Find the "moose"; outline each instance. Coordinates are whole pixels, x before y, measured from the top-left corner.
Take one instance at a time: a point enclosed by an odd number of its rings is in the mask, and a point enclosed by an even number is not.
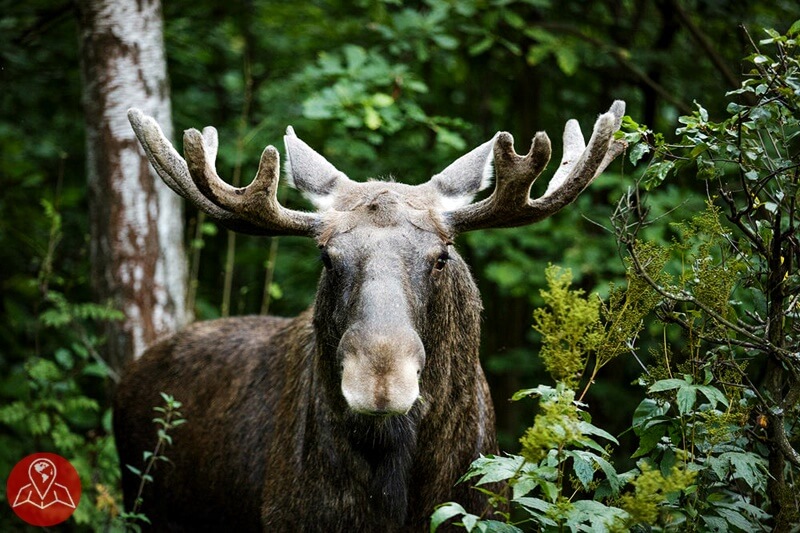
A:
[[[480,454],[497,453],[493,405],[479,359],[481,302],[475,282],[452,242],[459,233],[487,228],[522,226],[540,221],[571,203],[624,149],[624,141],[615,138],[626,104],[618,100],[597,120],[587,145],[575,119],[565,124],[563,159],[543,195],[532,200],[530,188],[551,158],[551,142],[544,132],[536,133],[527,156],[516,154],[511,134],[502,131],[419,186],[390,181],[352,181],[288,129],[285,138],[287,180],[315,206],[314,212],[289,209],[278,203],[279,153],[272,145],[263,150],[255,179],[245,188],[232,187],[219,177],[215,167],[218,139],[214,127],[184,131],[184,160],[167,140],[155,120],[132,108],[128,118],[153,167],[169,187],[227,228],[257,236],[298,235],[315,239],[323,267],[314,304],[297,317],[249,316],[198,322],[151,347],[125,371],[114,401],[114,431],[122,467],[125,505],[132,508],[141,480],[124,466],[142,464],[143,452],[152,449],[157,438],[153,411],[164,391],[184,403],[181,411],[188,422],[172,431],[173,445],[144,491],[142,509],[156,531],[424,531],[436,504],[455,499],[476,515],[487,509],[486,496],[458,480]],[[475,196],[494,182],[493,192],[477,202]]]

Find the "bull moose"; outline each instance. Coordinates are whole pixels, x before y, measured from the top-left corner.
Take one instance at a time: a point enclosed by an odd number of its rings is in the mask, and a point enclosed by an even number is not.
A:
[[[485,228],[522,226],[542,220],[569,204],[624,148],[624,141],[614,139],[626,107],[618,100],[597,121],[587,146],[575,119],[565,124],[563,160],[542,196],[531,200],[530,188],[550,160],[551,144],[545,132],[536,133],[527,156],[515,154],[512,135],[502,131],[419,186],[383,181],[354,182],[296,136],[290,126],[285,135],[287,181],[305,195],[316,208],[315,213],[289,209],[278,203],[279,152],[270,145],[263,151],[256,177],[248,187],[234,188],[220,179],[214,166],[218,144],[215,128],[185,131],[183,160],[152,118],[132,108],[129,119],[156,172],[176,192],[229,229],[256,235],[299,235],[314,238],[324,266],[313,306],[295,318],[252,316],[198,322],[155,345],[131,365],[116,391],[114,428],[121,464],[141,465],[144,450],[152,450],[156,437],[152,410],[164,391],[182,402],[187,424],[174,429],[169,463],[162,463],[144,492],[143,509],[157,531],[423,531],[437,503],[455,499],[478,515],[486,508],[486,496],[457,481],[479,454],[497,453],[493,407],[479,357],[481,300],[469,269],[452,245],[457,234]],[[124,502],[131,508],[140,479],[123,467]],[[494,181],[494,192],[478,202],[472,199]]]

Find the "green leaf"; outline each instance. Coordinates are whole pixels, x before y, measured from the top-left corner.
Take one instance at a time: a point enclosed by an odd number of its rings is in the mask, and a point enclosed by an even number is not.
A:
[[[526,56],[527,63],[531,66],[535,66],[542,62],[550,53],[552,49],[551,49],[550,45],[536,45],[530,47]]]
[[[643,142],[640,142],[633,145],[629,153],[629,159],[632,164],[636,165],[641,158],[647,154],[651,152],[651,148],[648,144]]]
[[[478,476],[482,476],[477,485],[509,479],[513,477],[520,469],[524,462],[524,458],[520,456],[499,456],[489,455],[487,456],[481,456],[473,461],[468,472],[461,477],[459,481],[460,483]]]
[[[732,476],[736,479],[741,479],[753,489],[758,490],[766,485],[766,461],[762,458],[752,453],[740,452],[725,452],[720,455],[719,459],[730,464]]]
[[[367,51],[362,47],[354,45],[345,45],[343,51],[348,69],[352,71],[358,69],[367,62]]]
[[[477,523],[479,531],[487,533],[523,533],[523,530],[520,529],[513,525],[494,520],[482,520]]]
[[[706,460],[705,466],[706,466],[712,470],[720,481],[725,481],[730,468],[729,461],[720,459],[720,457],[712,456]]]
[[[552,502],[556,502],[560,494],[558,486],[552,482],[548,481],[540,484],[540,485],[545,496],[547,498]]]
[[[319,120],[323,120],[333,118],[334,114],[333,109],[329,100],[321,95],[315,95],[303,102],[302,106],[303,112],[303,116],[310,119]]]
[[[791,26],[787,31],[787,35],[792,36],[796,35],[796,34],[800,33],[800,19],[797,19]]]
[[[376,93],[371,97],[371,102],[374,106],[379,108],[391,106],[394,102],[394,99],[389,94],[383,93]]]
[[[676,401],[680,413],[684,415],[690,412],[693,408],[696,401],[697,386],[693,385],[686,385],[678,389]]]
[[[372,130],[376,130],[380,128],[383,122],[379,113],[375,109],[373,106],[367,105],[364,109],[364,123],[368,128]]]
[[[637,407],[633,415],[633,420],[632,425],[635,432],[653,418],[663,416],[668,412],[670,405],[668,402],[660,401],[650,398],[644,398]]]
[[[573,458],[573,469],[578,479],[582,484],[584,489],[587,490],[594,476],[594,467],[579,454],[568,451],[566,455]]]
[[[462,150],[466,147],[466,143],[461,135],[446,128],[440,127],[437,131],[437,142],[450,146],[458,150]]]
[[[98,363],[94,363],[87,365],[81,370],[81,374],[87,376],[91,376],[95,377],[104,378],[108,377],[107,367],[102,365]]]
[[[539,511],[543,513],[547,513],[552,506],[552,504],[538,498],[530,497],[524,497],[522,498],[515,498],[514,501],[519,504],[527,508],[533,509]]]
[[[602,457],[598,456],[593,456],[593,460],[598,464],[605,475],[610,485],[614,495],[618,494],[622,486],[622,482],[613,465],[608,461]]]
[[[661,184],[675,165],[674,161],[665,161],[652,162],[648,167],[642,177],[644,186],[647,191]]]
[[[441,34],[432,35],[432,39],[437,45],[446,50],[453,50],[457,48],[459,43],[455,37],[449,35]]]
[[[610,441],[618,446],[619,444],[618,440],[612,435],[606,431],[591,424],[585,421],[578,422],[578,429],[584,434],[589,435],[593,435],[598,436]]]
[[[494,40],[491,36],[487,36],[478,42],[470,46],[468,51],[470,55],[475,56],[479,55],[491,48],[494,42]]]
[[[588,521],[590,526],[589,528],[579,528],[583,531],[598,532],[605,532],[610,531],[615,524],[623,523],[628,516],[628,513],[618,508],[606,506],[603,503],[592,500],[579,500],[572,502],[573,507],[570,511],[570,518],[569,522],[573,522],[577,524],[582,524]]]
[[[514,480],[512,484],[512,499],[519,499],[534,490],[539,484],[539,479],[529,475],[522,475]]]
[[[668,379],[660,380],[654,383],[648,390],[649,393],[660,392],[676,389],[681,387],[687,384],[686,380],[680,379],[673,379]]]
[[[480,485],[504,481],[513,478],[518,471],[518,465],[505,461],[498,461],[487,471],[475,485]]]
[[[511,400],[514,401],[518,401],[524,398],[534,396],[538,396],[541,394],[540,387],[524,389],[519,390],[512,395]]]
[[[55,360],[63,367],[68,370],[72,369],[74,365],[74,359],[71,352],[65,348],[61,348],[55,351],[54,356]]]
[[[526,25],[525,19],[521,16],[515,12],[508,9],[504,9],[503,12],[503,17],[508,24],[513,28],[518,30],[524,28]]]
[[[696,387],[711,403],[711,407],[715,408],[718,402],[726,407],[730,406],[727,398],[720,390],[715,387],[707,385],[701,385]]]
[[[455,502],[448,502],[436,508],[431,517],[430,532],[434,533],[441,524],[450,519],[456,516],[467,514],[465,509],[459,504]]]
[[[558,46],[554,50],[556,61],[561,71],[568,76],[572,76],[577,71],[579,64],[579,59],[573,48],[566,46]]]
[[[272,282],[269,286],[268,291],[269,295],[273,300],[277,300],[282,299],[283,295],[283,291],[280,285],[276,282]]]
[[[639,435],[640,439],[639,447],[637,449],[631,457],[633,459],[645,456],[645,455],[655,448],[658,443],[665,434],[665,427],[662,425],[653,425],[645,430]]]
[[[718,507],[713,510],[722,517],[731,525],[735,526],[735,527],[744,531],[755,531],[760,529],[761,524],[751,522],[739,513],[729,509]]]
[[[702,514],[701,513],[700,517],[705,523],[709,530],[714,533],[727,533],[729,528],[726,521],[719,517]]]
[[[593,449],[599,453],[605,453],[605,448],[592,439],[586,436],[575,438],[575,442],[579,444],[584,447]]]
[[[475,526],[478,521],[478,516],[470,514],[465,514],[462,518],[461,522],[468,533],[472,532],[474,530]]]

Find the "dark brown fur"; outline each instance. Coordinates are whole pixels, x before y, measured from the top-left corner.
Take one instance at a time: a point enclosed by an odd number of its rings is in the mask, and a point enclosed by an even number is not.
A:
[[[165,451],[173,464],[160,464],[144,495],[144,511],[158,530],[317,531],[424,531],[435,505],[455,499],[477,514],[487,505],[480,493],[456,481],[479,454],[495,453],[494,414],[488,389],[478,358],[480,307],[479,295],[464,262],[454,253],[447,270],[439,276],[420,275],[405,282],[423,295],[410,295],[417,303],[411,320],[425,347],[426,361],[420,379],[420,397],[408,415],[371,416],[352,413],[342,396],[336,347],[347,325],[348,312],[341,308],[339,278],[323,272],[315,306],[296,318],[242,317],[199,323],[151,348],[126,374],[115,401],[115,430],[122,464],[142,465],[142,451],[152,449],[156,440],[152,407],[161,403],[159,392],[166,392],[184,403],[182,411],[188,422],[173,431],[174,445]],[[123,466],[123,485],[127,508],[132,506],[139,480]],[[356,279],[354,291],[358,291],[362,280]],[[434,234],[412,226],[420,234]]]

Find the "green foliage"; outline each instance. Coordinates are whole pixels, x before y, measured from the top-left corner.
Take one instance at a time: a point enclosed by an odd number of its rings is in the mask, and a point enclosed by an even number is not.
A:
[[[544,271],[549,288],[540,292],[546,308],[537,308],[533,313],[534,329],[542,335],[542,348],[539,355],[552,378],[571,387],[577,387],[589,368],[590,355],[594,357],[586,387],[580,397],[581,400],[602,367],[632,348],[632,344],[642,327],[644,318],[654,309],[661,299],[660,294],[641,279],[632,275],[632,269],[628,270],[628,286],[625,290],[613,287],[605,304],[597,297],[585,298],[582,290],[571,290],[572,274],[569,269],[565,270],[551,265]],[[649,271],[658,272],[667,260],[665,254],[656,248],[644,247]]]
[[[655,470],[644,461],[641,465],[641,474],[631,482],[635,491],[623,495],[620,499],[619,505],[628,512],[630,523],[653,524],[658,522],[659,514],[659,507],[671,493],[678,493],[690,486],[696,477],[696,473],[674,465],[671,471],[666,477],[660,470]]]
[[[0,379],[0,396],[3,400],[0,409],[0,476],[6,477],[15,463],[26,455],[35,451],[51,451],[66,457],[77,470],[81,480],[83,495],[73,518],[75,524],[90,530],[112,528],[113,520],[119,512],[119,470],[110,426],[111,412],[102,398],[106,379],[113,374],[98,352],[103,342],[96,332],[97,325],[107,321],[121,319],[121,313],[107,305],[72,301],[66,291],[69,287],[65,273],[58,271],[59,246],[64,236],[61,214],[50,200],[42,200],[42,219],[50,227],[40,235],[47,241],[35,247],[44,255],[38,260],[38,271],[15,279],[5,300],[8,306],[18,291],[31,297],[30,314],[20,312],[11,324],[24,348],[3,354],[10,371]],[[4,483],[0,489],[0,499],[7,500]]]
[[[657,279],[642,267],[647,261],[635,236],[655,224],[639,200],[623,199],[615,223],[619,240],[626,248],[636,274],[664,298],[658,313],[668,333],[680,335],[681,342],[665,348],[649,374],[641,378],[659,403],[640,403],[641,415],[633,427],[641,442],[636,454],[658,460],[663,472],[679,453],[688,458],[698,475],[696,496],[683,503],[684,520],[693,527],[749,530],[770,519],[778,531],[797,523],[800,507],[787,495],[800,469],[800,456],[796,448],[796,422],[800,413],[800,365],[790,354],[798,352],[796,301],[800,286],[795,260],[800,249],[796,239],[799,155],[797,148],[800,121],[800,64],[796,23],[785,36],[771,29],[747,60],[752,66],[740,88],[729,92],[728,118],[716,123],[700,103],[692,114],[680,118],[679,142],[669,144],[642,126],[630,123],[629,133],[647,146],[635,152],[654,154],[641,185],[655,196],[667,180],[688,177],[701,181],[707,192],[707,209],[684,221],[671,223],[676,235],[671,244],[658,246],[670,259],[666,273]],[[772,56],[758,46],[772,48]]]
[[[472,480],[477,488],[491,495],[496,519],[488,519],[471,514],[456,502],[449,502],[437,508],[431,518],[431,532],[446,521],[458,517],[461,522],[453,522],[469,531],[521,531],[520,525],[533,526],[536,530],[603,531],[626,531],[635,524],[655,525],[663,522],[662,512],[670,506],[675,497],[692,489],[696,473],[677,463],[666,473],[654,469],[646,462],[639,462],[639,468],[619,474],[610,460],[609,451],[593,438],[600,437],[613,444],[618,444],[616,438],[590,423],[588,414],[574,400],[574,391],[559,383],[556,388],[545,386],[517,392],[515,399],[531,395],[540,397],[540,413],[536,416],[534,424],[521,439],[522,455],[488,456],[477,459],[460,482]],[[500,494],[485,488],[499,482],[507,484]],[[512,514],[502,511],[510,505]]]
[[[548,289],[542,291],[544,300],[551,309],[537,309],[534,314],[535,327],[543,333],[544,345],[541,353],[557,384],[555,388],[544,385],[518,391],[511,400],[533,396],[540,397],[539,408],[533,423],[520,438],[521,450],[519,455],[480,457],[460,481],[474,480],[476,488],[489,494],[497,520],[471,514],[456,502],[449,502],[437,508],[431,519],[431,532],[446,521],[460,516],[459,524],[469,531],[518,531],[521,524],[533,524],[537,530],[604,531],[624,531],[636,524],[656,525],[666,523],[662,511],[673,506],[674,495],[693,492],[696,473],[685,464],[676,464],[674,451],[669,469],[655,470],[647,461],[640,461],[637,469],[620,474],[612,464],[610,446],[602,446],[594,438],[599,437],[614,445],[620,445],[615,437],[603,429],[592,424],[589,414],[568,384],[577,385],[576,372],[581,375],[591,350],[599,350],[609,338],[620,339],[620,333],[607,334],[606,327],[613,330],[615,322],[608,326],[601,317],[599,299],[584,297],[582,291],[570,290],[571,273],[552,266],[547,269]],[[650,393],[680,388],[707,395],[711,401],[726,404],[728,400],[712,387],[694,385],[676,380],[665,380],[654,385]],[[634,419],[634,431],[649,423],[646,415],[666,413],[648,403],[637,411],[639,417]],[[616,297],[616,303],[641,301],[641,295],[624,294]],[[640,316],[626,341],[630,348],[642,322]],[[631,311],[615,307],[616,324]],[[504,488],[496,493],[485,486],[505,482]],[[563,372],[562,368],[573,369],[570,373]],[[512,514],[503,510],[510,506]]]
[[[576,387],[586,364],[586,356],[598,349],[603,339],[603,331],[600,322],[600,300],[596,298],[588,299],[582,298],[583,291],[570,291],[569,286],[572,281],[572,274],[570,270],[561,270],[551,265],[545,272],[548,288],[541,291],[541,296],[548,308],[539,308],[534,311],[534,329],[542,334],[542,348],[539,354],[543,361],[547,370],[554,379],[572,387]]]
[[[546,386],[540,386],[535,389],[520,391],[525,395],[537,395],[541,397],[539,414],[536,415],[534,423],[520,439],[521,448],[521,454],[526,460],[537,463],[547,455],[551,449],[560,450],[578,443],[603,451],[595,442],[588,443],[583,440],[584,435],[582,425],[584,421],[579,418],[579,411],[574,402],[574,391],[560,383],[558,388],[554,389]],[[609,436],[609,440],[616,440]]]
[[[346,157],[358,162],[371,162],[379,158],[376,150],[388,137],[402,134],[407,137],[414,137],[419,129],[428,129],[436,134],[436,141],[448,149],[462,151],[468,147],[458,131],[468,125],[460,119],[428,115],[418,102],[419,98],[429,91],[427,85],[418,78],[407,64],[391,60],[378,50],[347,44],[340,51],[321,53],[315,64],[306,68],[298,77],[299,82],[315,91],[303,103],[303,117],[317,122],[328,121],[333,125],[333,138],[327,142],[327,151],[332,158]]]
[[[649,312],[654,309],[661,323],[661,348],[650,348],[652,363],[638,381],[647,391],[633,414],[631,429],[639,444],[630,459],[637,459],[637,469],[618,475],[606,450],[581,439],[604,430],[581,425],[585,412],[565,383],[523,391],[516,396],[535,393],[542,397],[534,423],[522,436],[520,455],[479,458],[465,478],[479,477],[478,488],[490,481],[507,483],[491,501],[509,504],[512,514],[499,514],[509,526],[533,525],[534,530],[621,531],[638,524],[654,531],[752,531],[766,526],[780,531],[796,529],[800,512],[792,487],[800,471],[800,455],[797,451],[797,422],[800,418],[800,374],[796,308],[800,285],[795,262],[800,255],[800,245],[796,239],[800,120],[800,62],[795,38],[800,21],[786,35],[770,30],[760,45],[774,47],[774,57],[759,49],[747,59],[755,66],[740,89],[730,92],[729,118],[716,123],[699,103],[692,115],[679,118],[681,140],[673,144],[629,119],[625,119],[632,163],[653,156],[638,185],[623,197],[612,220],[618,241],[626,255],[628,287],[612,290],[599,315],[580,291],[569,290],[570,275],[552,268],[546,272],[550,288],[541,292],[547,308],[534,311],[534,327],[543,334],[542,357],[553,378],[576,385],[595,349],[599,368],[608,355],[629,351],[638,359],[636,343]],[[672,181],[687,177],[701,181],[707,193],[706,206],[688,217],[652,216],[647,205]],[[458,517],[467,530],[492,530],[492,526],[451,503],[439,508],[436,524]],[[669,228],[670,241],[649,239],[659,225]],[[583,393],[595,382],[594,371]]]
[[[157,439],[153,451],[143,451],[143,468],[139,468],[133,465],[128,464],[124,466],[140,479],[139,487],[134,501],[134,505],[132,509],[122,512],[119,517],[126,530],[141,531],[141,523],[152,524],[147,516],[140,511],[143,501],[143,493],[147,483],[152,483],[154,479],[152,474],[158,462],[170,462],[165,453],[166,447],[173,443],[170,431],[186,422],[179,410],[182,406],[182,402],[176,401],[174,397],[162,392],[161,396],[165,405],[152,408],[157,414],[153,421],[157,429]]]

